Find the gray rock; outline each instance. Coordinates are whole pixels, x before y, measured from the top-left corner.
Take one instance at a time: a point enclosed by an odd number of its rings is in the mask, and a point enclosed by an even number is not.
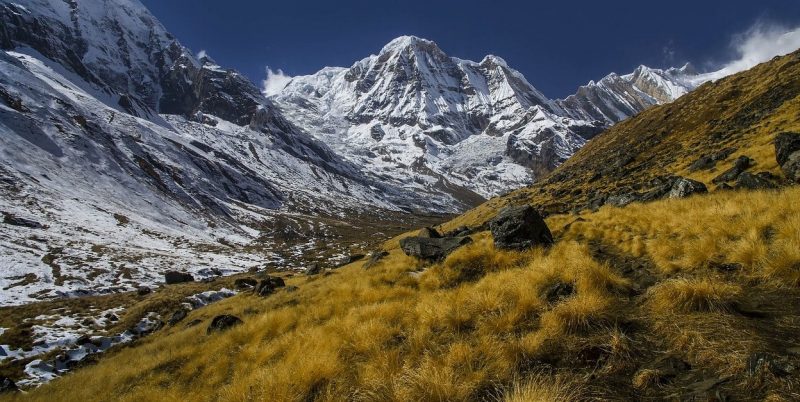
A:
[[[312,263],[307,266],[305,273],[307,275],[316,275],[320,273],[324,270],[320,263]]]
[[[400,240],[400,245],[405,254],[414,257],[431,261],[437,261],[441,260],[458,248],[464,245],[471,243],[472,239],[468,237],[436,238],[414,237],[409,237]]]
[[[207,334],[210,334],[214,332],[222,332],[231,328],[235,326],[243,324],[243,321],[239,318],[235,316],[226,314],[224,315],[220,315],[213,318],[212,321],[207,329]]]
[[[169,320],[168,319],[168,323],[171,327],[187,317],[187,312],[184,308],[179,310],[175,311]]]
[[[240,290],[253,289],[258,285],[258,281],[256,279],[252,278],[240,278],[235,280],[234,285],[235,288]]]
[[[686,178],[680,177],[675,180],[669,193],[669,198],[684,198],[694,194],[703,193],[707,193],[708,191],[705,185],[701,182]]]
[[[166,284],[175,284],[187,282],[193,282],[194,280],[193,276],[188,273],[176,271],[169,271],[164,274],[165,276],[165,280]]]
[[[715,184],[732,181],[737,179],[739,175],[751,166],[753,162],[753,160],[746,156],[739,156],[734,162],[734,166],[713,179],[712,182]]]
[[[623,207],[629,204],[638,200],[638,195],[631,193],[623,193],[621,194],[617,194],[609,196],[606,200],[606,203],[618,207]]]
[[[734,188],[739,189],[748,189],[752,190],[769,189],[776,188],[775,184],[765,178],[764,179],[764,175],[755,175],[747,172],[743,172],[738,176],[734,185]]]
[[[152,293],[152,289],[146,286],[141,286],[137,288],[137,294],[140,296],[144,296],[148,294]]]
[[[532,206],[505,207],[490,223],[490,229],[492,233],[495,247],[503,249],[524,249],[539,245],[550,246],[553,242],[553,236],[540,214]]]
[[[0,377],[0,394],[7,393],[18,392],[19,390],[14,382],[10,378],[4,377]]]
[[[796,183],[800,183],[800,134],[796,133],[781,133],[775,138],[776,159],[784,174],[788,179]]]
[[[255,294],[263,297],[272,294],[276,290],[281,287],[285,287],[285,281],[279,277],[267,276],[265,279],[261,280],[258,284],[254,289]]]
[[[702,170],[707,170],[713,168],[716,164],[716,160],[709,156],[703,156],[691,164],[688,169],[691,172]]]
[[[425,227],[419,231],[418,237],[431,238],[441,238],[442,236],[435,228],[431,227]]]
[[[19,217],[9,213],[3,212],[3,223],[11,225],[31,228],[36,229],[42,229],[46,227],[38,222],[28,219]]]

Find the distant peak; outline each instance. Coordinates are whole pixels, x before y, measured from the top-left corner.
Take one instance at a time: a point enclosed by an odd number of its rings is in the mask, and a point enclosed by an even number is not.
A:
[[[408,48],[429,47],[438,48],[437,44],[430,40],[411,35],[405,35],[394,39],[384,46],[381,52],[381,54],[400,50]]]
[[[508,68],[508,65],[506,61],[502,58],[498,56],[492,55],[486,55],[480,64],[484,65],[489,64],[493,64]]]

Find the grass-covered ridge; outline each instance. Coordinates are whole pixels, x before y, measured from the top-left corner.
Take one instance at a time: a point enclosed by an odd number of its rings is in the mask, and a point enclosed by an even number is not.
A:
[[[390,245],[390,257],[367,271],[357,262],[325,277],[294,277],[287,282],[300,288],[294,292],[280,292],[267,298],[240,295],[192,313],[187,321],[204,319],[204,326],[169,328],[92,366],[73,373],[17,399],[78,401],[95,400],[534,400],[654,397],[709,391],[786,401],[797,397],[800,378],[782,371],[800,365],[796,350],[800,325],[800,188],[793,187],[777,192],[721,192],[679,200],[667,200],[621,208],[603,207],[598,212],[548,217],[547,221],[558,241],[549,249],[535,249],[522,253],[495,250],[488,232],[477,234],[475,243],[452,253],[444,262],[425,267]],[[215,314],[236,314],[246,323],[221,334],[205,335],[205,325]]]

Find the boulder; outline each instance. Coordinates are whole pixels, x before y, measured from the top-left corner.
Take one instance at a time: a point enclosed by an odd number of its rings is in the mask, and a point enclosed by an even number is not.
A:
[[[207,330],[207,334],[210,334],[214,332],[222,332],[231,328],[238,325],[243,324],[243,321],[239,318],[235,316],[226,314],[224,315],[220,315],[213,318]]]
[[[194,280],[193,276],[188,273],[176,271],[169,271],[164,274],[166,284],[175,284],[187,282],[193,282]]]
[[[366,270],[371,268],[374,266],[385,257],[389,255],[389,253],[383,250],[375,250],[369,254],[368,260],[363,264],[362,268]]]
[[[716,165],[716,161],[710,156],[703,156],[688,166],[688,171],[692,172],[700,170],[707,170],[712,168]]]
[[[0,394],[7,393],[15,392],[19,391],[19,390],[14,382],[10,378],[4,377],[0,377]]]
[[[400,240],[400,246],[406,255],[429,261],[437,261],[441,260],[458,248],[473,241],[470,237],[431,238],[419,237],[409,237]]]
[[[490,229],[494,239],[494,243],[495,247],[503,249],[524,249],[539,245],[550,246],[553,242],[553,237],[549,229],[541,216],[533,207],[526,205],[527,206],[508,207],[502,210],[490,223]]]
[[[32,220],[24,218],[19,217],[13,214],[3,212],[3,223],[16,226],[26,227],[34,229],[41,229],[45,228],[44,225]]]
[[[179,310],[175,311],[169,320],[168,319],[168,323],[171,327],[187,317],[187,312],[184,308]]]
[[[321,265],[322,264],[316,263],[312,263],[307,266],[307,267],[305,271],[306,275],[316,275],[320,273],[324,270]]]
[[[776,159],[784,174],[788,179],[796,183],[800,183],[800,134],[796,133],[780,133],[775,140],[775,145]]]
[[[609,196],[606,200],[606,203],[618,207],[623,207],[629,204],[638,200],[638,195],[633,193],[620,193],[622,194],[617,194]]]
[[[137,294],[140,296],[144,296],[149,294],[152,293],[152,289],[146,286],[141,286],[137,288]]]
[[[475,232],[468,227],[466,226],[460,226],[455,229],[451,231],[444,234],[443,237],[462,237],[467,236]]]
[[[674,182],[669,193],[669,198],[684,198],[694,194],[703,193],[707,193],[708,191],[705,185],[701,182],[686,178],[678,177]]]
[[[751,166],[753,162],[753,160],[746,156],[739,156],[734,162],[733,167],[724,172],[711,180],[715,184],[732,181],[737,179],[739,175]]]
[[[257,280],[253,278],[240,278],[235,280],[234,285],[235,288],[241,290],[251,289],[255,288],[258,284]]]
[[[346,260],[345,259],[345,264],[350,264],[357,261],[362,260],[365,256],[364,254],[356,253],[348,256]]]
[[[732,190],[733,188],[733,187],[726,183],[722,183],[716,186],[715,191],[723,191]]]
[[[734,188],[739,189],[748,189],[752,190],[769,189],[776,188],[775,184],[766,178],[768,176],[761,174],[757,174],[757,175],[746,172],[743,172],[738,176],[734,185]]]
[[[267,296],[273,293],[277,289],[281,287],[285,287],[285,283],[282,278],[278,277],[267,276],[267,277],[259,282],[257,286],[255,286],[254,291],[255,294],[261,296]]]

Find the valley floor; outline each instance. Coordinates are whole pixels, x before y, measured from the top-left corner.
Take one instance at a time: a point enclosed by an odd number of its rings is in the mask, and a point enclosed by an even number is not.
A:
[[[245,292],[190,313],[185,322],[200,320],[201,325],[167,327],[84,368],[25,394],[4,396],[11,400],[87,401],[92,400],[364,400],[506,400],[510,401],[675,399],[788,401],[800,399],[800,202],[800,187],[771,191],[720,191],[684,199],[631,204],[624,208],[605,206],[594,212],[550,216],[546,221],[557,240],[553,247],[520,253],[495,250],[488,232],[474,234],[475,242],[454,252],[444,262],[428,266],[402,254],[395,238],[383,245],[390,255],[367,270],[360,261],[322,275],[285,277],[293,291],[282,290],[264,299]],[[245,322],[221,334],[205,334],[210,318],[220,314],[233,314]]]

